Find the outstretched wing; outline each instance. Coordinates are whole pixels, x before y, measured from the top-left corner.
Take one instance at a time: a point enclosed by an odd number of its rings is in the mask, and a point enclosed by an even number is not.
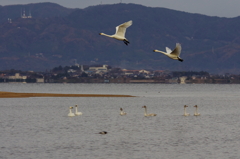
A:
[[[171,54],[178,56],[180,56],[181,51],[181,47],[180,43],[176,43],[176,47],[172,52]]]
[[[125,37],[126,29],[130,26],[132,25],[132,20],[127,22],[126,22],[116,27],[116,35],[120,36]]]
[[[166,47],[166,53],[170,54],[172,51],[170,48]]]

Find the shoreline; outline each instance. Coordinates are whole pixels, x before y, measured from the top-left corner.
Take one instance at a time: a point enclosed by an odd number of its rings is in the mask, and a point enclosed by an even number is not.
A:
[[[0,92],[0,98],[21,98],[38,97],[134,97],[136,96],[126,95],[120,95],[104,94],[66,94],[50,93],[23,93],[7,92]]]

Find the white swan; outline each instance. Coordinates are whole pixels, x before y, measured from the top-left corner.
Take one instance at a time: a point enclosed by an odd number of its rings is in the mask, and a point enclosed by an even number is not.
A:
[[[166,47],[166,52],[161,51],[157,50],[153,50],[154,52],[158,52],[162,53],[172,59],[181,61],[182,63],[183,61],[184,60],[179,57],[181,52],[181,45],[178,43],[176,43],[176,48],[172,51],[170,48]]]
[[[73,107],[69,107],[69,112],[68,116],[71,117],[75,116],[75,114],[71,112],[73,111],[70,111],[74,108]]]
[[[198,108],[198,106],[197,105],[193,106],[197,108],[196,109],[194,115],[195,116],[200,116],[200,112],[199,114],[197,110]]]
[[[145,112],[144,115],[145,117],[152,116],[156,116],[158,114],[147,114],[147,108],[145,105],[141,107],[144,108],[145,108]]]
[[[75,115],[82,115],[82,112],[78,112],[77,107],[77,105],[75,105]]]
[[[116,33],[113,35],[108,35],[104,33],[100,33],[100,35],[103,35],[108,37],[115,38],[115,39],[123,41],[127,46],[130,42],[125,38],[126,29],[130,26],[132,25],[132,20],[129,21],[124,23],[116,27]]]
[[[124,112],[122,108],[120,108],[120,115],[122,115],[122,116],[127,114],[128,113]]]
[[[184,105],[184,115],[182,116],[190,116],[190,114],[186,112],[186,107],[189,107],[186,105]]]

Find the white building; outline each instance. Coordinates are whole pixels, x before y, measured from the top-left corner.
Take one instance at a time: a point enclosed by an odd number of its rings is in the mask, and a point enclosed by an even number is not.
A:
[[[15,75],[13,76],[9,76],[8,79],[13,79],[14,80],[19,79],[23,79],[23,80],[27,79],[27,76],[20,76],[20,73],[15,73]]]
[[[24,19],[28,18],[32,18],[30,10],[29,12],[29,16],[26,16],[25,12],[25,8],[22,12],[21,10],[21,18],[25,18]]]
[[[108,68],[108,65],[104,65],[101,67],[89,67],[89,71],[94,71],[103,72],[107,72],[108,71],[107,66]]]
[[[39,83],[44,83],[44,78],[36,78],[36,82]]]
[[[27,78],[27,76],[21,76],[20,73],[15,73],[15,75],[13,76],[8,76],[9,83],[10,82],[21,82],[25,83]]]

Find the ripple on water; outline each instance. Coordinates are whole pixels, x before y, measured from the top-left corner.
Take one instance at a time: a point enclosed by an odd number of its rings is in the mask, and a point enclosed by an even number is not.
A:
[[[1,131],[0,136],[1,145],[0,150],[0,158],[18,158],[22,159],[33,158],[54,158],[59,159],[64,158],[130,158],[134,159],[141,158],[173,158],[178,159],[221,158],[239,158],[240,154],[238,150],[240,146],[239,127],[240,127],[239,104],[239,85],[164,85],[158,84],[154,85],[144,84],[129,85],[81,84],[71,84],[61,85],[57,84],[37,85],[7,85],[1,84],[1,88],[5,91],[25,92],[38,91],[36,92],[59,93],[60,90],[64,93],[108,93],[138,95],[140,97],[132,98],[34,98],[1,99],[0,112],[1,110],[0,123],[0,127]],[[69,106],[73,106],[78,103],[79,111],[83,112],[83,116],[67,117]],[[198,105],[201,116],[195,117],[196,116],[183,117],[183,107],[185,104],[189,106],[187,110],[191,115],[194,113],[194,105]],[[157,117],[143,117],[144,112],[143,105],[147,105],[149,113],[156,113]],[[127,112],[127,116],[119,116],[119,110],[120,106]],[[97,133],[101,131],[107,131],[109,134],[103,135]]]

